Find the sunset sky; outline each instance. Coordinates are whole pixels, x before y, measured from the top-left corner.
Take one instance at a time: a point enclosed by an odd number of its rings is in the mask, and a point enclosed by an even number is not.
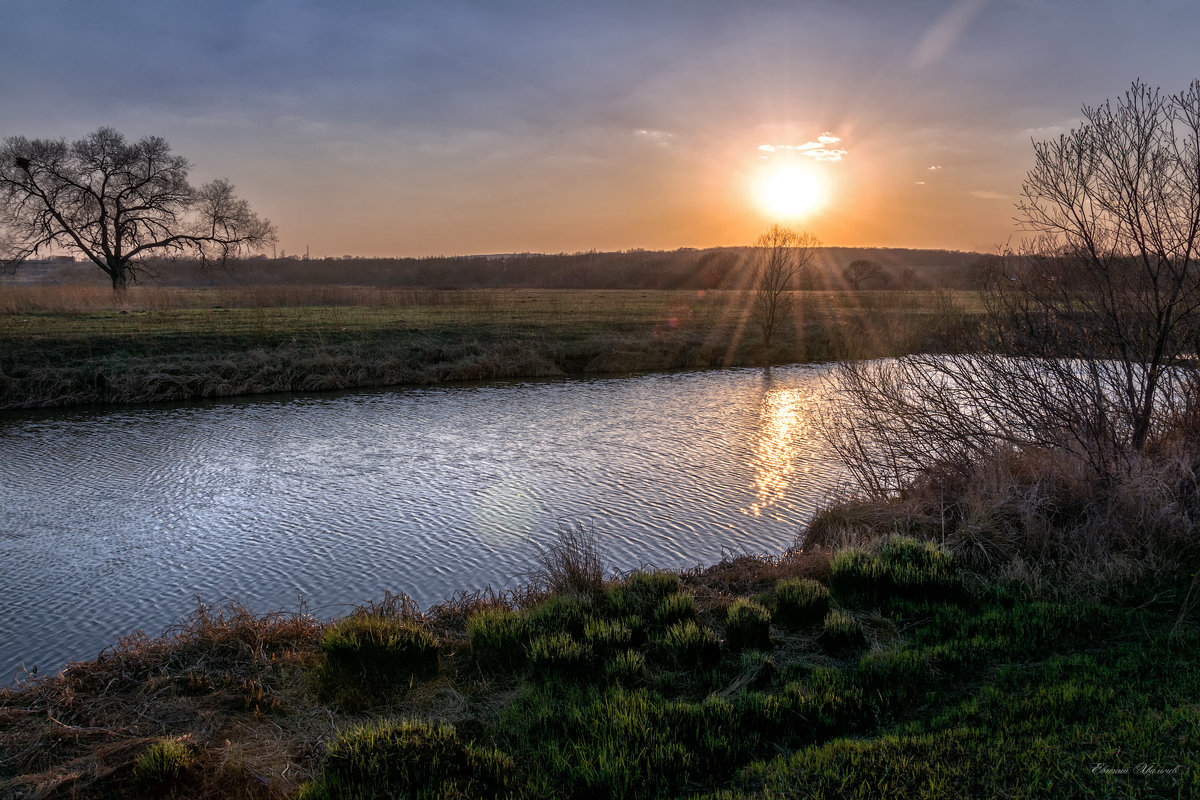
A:
[[[1200,3],[1020,0],[765,2],[519,2],[213,1],[77,2],[0,0],[0,136],[74,138],[107,124],[133,138],[160,134],[195,164],[193,179],[229,178],[260,213],[277,223],[283,250],[324,255],[416,255],[745,245],[774,220],[767,192],[815,192],[790,221],[829,244],[991,250],[1015,233],[1013,202],[1032,159],[1031,139],[1051,138],[1078,121],[1080,105],[1117,97],[1136,77],[1174,93],[1199,76]],[[811,188],[770,187],[775,174],[794,169]]]

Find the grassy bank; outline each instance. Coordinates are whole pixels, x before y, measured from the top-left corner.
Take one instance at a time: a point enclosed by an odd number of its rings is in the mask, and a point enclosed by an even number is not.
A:
[[[324,390],[484,379],[608,374],[829,360],[955,348],[973,318],[969,296],[940,292],[804,292],[770,350],[764,353],[759,332],[749,317],[750,295],[742,292],[491,290],[394,290],[297,286],[230,289],[133,288],[117,301],[109,291],[94,287],[0,288],[0,409],[197,399],[277,392]]]
[[[163,639],[127,639],[98,659],[0,694],[0,792],[30,797],[179,797],[344,798],[409,797],[848,798],[943,797],[1188,798],[1200,792],[1200,679],[1196,581],[1184,571],[1140,572],[1124,582],[1040,591],[1035,582],[969,569],[953,549],[896,532],[898,518],[876,510],[877,536],[859,547],[798,549],[778,558],[741,557],[692,573],[642,572],[606,579],[589,538],[572,532],[543,558],[540,586],[509,596],[470,595],[423,612],[398,595],[328,625],[301,614],[252,615],[239,609],[201,609]],[[863,516],[834,509],[817,520],[823,537],[861,533]]]

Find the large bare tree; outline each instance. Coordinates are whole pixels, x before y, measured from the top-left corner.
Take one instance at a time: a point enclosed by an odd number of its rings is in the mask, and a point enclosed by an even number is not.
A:
[[[820,243],[815,236],[807,232],[800,232],[778,225],[774,225],[757,238],[749,253],[749,269],[753,293],[753,316],[762,331],[764,348],[768,348],[789,305],[789,300],[797,282],[805,275]]]
[[[0,257],[11,269],[46,248],[78,251],[110,277],[114,291],[122,289],[135,279],[148,257],[176,254],[220,262],[261,249],[275,240],[275,230],[269,221],[258,217],[225,179],[195,187],[188,181],[189,161],[173,153],[162,137],[147,137],[132,143],[113,128],[102,127],[76,141],[9,137],[0,146]]]
[[[896,490],[924,472],[972,464],[1003,449],[1034,447],[1075,454],[1101,478],[1121,473],[1200,410],[1196,363],[1200,338],[1200,80],[1178,94],[1168,95],[1137,81],[1118,101],[1083,109],[1083,124],[1053,140],[1034,144],[1034,165],[1027,175],[1018,207],[1028,240],[991,266],[984,293],[988,321],[972,353],[959,356],[916,355],[893,361],[844,364],[840,374],[843,397],[859,409],[852,425],[840,427],[840,446],[866,486],[880,494]]]

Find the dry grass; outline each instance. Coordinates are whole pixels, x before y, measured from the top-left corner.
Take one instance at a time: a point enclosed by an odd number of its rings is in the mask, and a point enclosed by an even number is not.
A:
[[[19,286],[0,289],[0,314],[45,313],[78,313],[104,311],[130,312],[205,309],[315,307],[400,307],[457,305],[466,304],[482,308],[495,307],[503,295],[483,290],[395,289],[357,286],[317,285],[290,285],[225,288],[193,288],[134,286],[119,294],[104,286],[70,285],[66,286]]]
[[[834,548],[859,545],[898,532],[945,544],[963,565],[981,574],[1001,575],[1050,595],[1116,596],[1135,583],[1163,579],[1200,563],[1200,448],[1180,440],[1152,455],[1140,457],[1120,479],[1098,479],[1088,463],[1062,450],[1034,449],[1000,452],[987,462],[956,465],[929,472],[894,499],[850,501],[817,514],[804,537],[804,545]]]
[[[537,557],[537,567],[530,575],[533,585],[544,587],[548,593],[581,596],[597,596],[603,591],[605,579],[603,555],[593,526],[585,526],[580,521],[573,526],[560,522],[556,539],[541,549]]]
[[[0,774],[0,794],[20,789],[35,797],[92,797],[135,792],[132,763],[160,737],[173,737],[199,752],[197,797],[287,797],[305,776],[306,740],[322,736],[330,721],[312,710],[302,676],[314,654],[322,625],[305,613],[255,615],[239,605],[220,608],[201,607],[160,639],[151,639],[143,634],[125,638],[94,661],[71,664],[58,676],[39,678],[0,693],[0,752],[5,753]]]

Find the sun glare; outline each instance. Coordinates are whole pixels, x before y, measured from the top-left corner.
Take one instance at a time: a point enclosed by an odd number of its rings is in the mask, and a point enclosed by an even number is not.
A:
[[[789,219],[807,217],[827,204],[829,197],[828,186],[824,178],[815,168],[804,166],[789,166],[761,175],[756,188],[757,200],[763,211],[776,218]]]

